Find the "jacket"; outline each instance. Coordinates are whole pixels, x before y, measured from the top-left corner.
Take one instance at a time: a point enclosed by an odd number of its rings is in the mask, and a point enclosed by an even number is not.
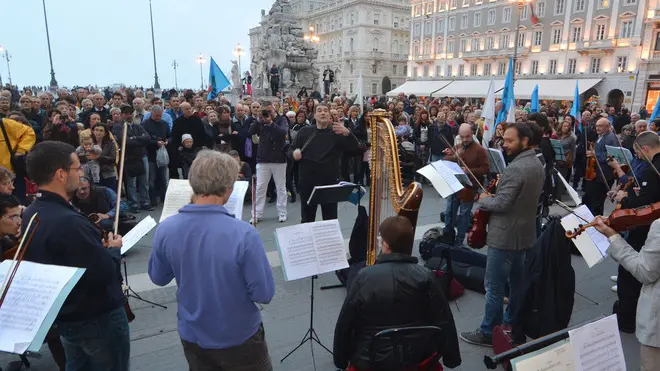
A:
[[[440,137],[441,135],[450,145],[454,145],[454,139],[458,131],[457,127],[452,127],[451,125],[444,123],[442,124],[436,122],[429,126],[428,135],[428,147],[430,148],[431,154],[442,155],[444,150],[448,147]],[[419,130],[416,128],[415,130],[417,139],[419,138],[418,134]]]
[[[615,134],[611,131],[610,131],[597,139],[595,147],[595,154],[602,170],[604,175],[609,183],[614,177],[612,168],[607,164],[607,153],[606,146],[618,147],[618,141]]]
[[[34,146],[36,139],[35,133],[32,128],[14,120],[5,118],[1,119],[9,138],[10,145],[18,155],[25,155]],[[11,163],[10,153],[7,146],[5,137],[0,130],[0,165],[1,165],[8,169],[13,170]]]
[[[126,152],[125,157],[125,163],[141,160],[146,154],[146,147],[150,141],[150,136],[141,125],[130,122],[127,125]],[[121,143],[122,141],[123,130],[115,129],[122,126],[119,125],[113,125],[113,133],[116,137],[118,142]]]
[[[438,284],[432,271],[417,264],[417,258],[402,254],[392,253],[379,257],[375,265],[364,268],[358,274],[348,293],[336,323],[333,355],[335,365],[343,370],[349,363],[357,369],[366,370],[370,369],[369,349],[373,336],[379,331],[392,328],[430,325],[439,327],[444,331],[440,343],[425,349],[419,348],[420,361],[430,356],[436,349],[440,350],[440,356],[447,367],[453,368],[461,364],[461,359],[454,320],[447,301]],[[379,357],[376,361],[385,366],[389,358],[394,356],[392,349],[383,348],[378,353]]]
[[[286,163],[285,148],[286,139],[289,131],[288,120],[286,117],[278,115],[270,125],[264,125],[262,121],[256,121],[251,124],[249,131],[250,135],[259,135],[259,142],[256,159],[258,163]]]
[[[487,197],[479,201],[479,207],[491,213],[488,225],[487,246],[505,250],[523,250],[531,248],[536,238],[536,213],[538,201],[544,184],[544,168],[536,156],[535,151],[530,149],[520,153],[510,162],[502,174],[494,197]]]
[[[515,301],[516,305],[512,310],[514,321],[512,325],[514,337],[524,344],[526,335],[535,339],[566,328],[570,321],[574,303],[575,279],[575,273],[571,263],[571,241],[565,237],[563,228],[558,218],[554,218],[548,223],[544,232],[536,241],[533,248],[526,254],[521,291],[521,299]]]
[[[660,310],[660,219],[656,219],[652,224],[645,243],[640,252],[636,252],[619,234],[609,237],[610,243],[607,253],[637,279],[643,285],[640,294],[637,306],[636,319],[636,336],[641,344],[657,348],[660,347],[660,318],[658,314]]]
[[[148,161],[151,162],[156,162],[156,155],[159,148],[157,142],[162,141],[170,140],[171,133],[169,126],[165,121],[161,120],[156,121],[150,118],[142,122],[142,126],[150,138],[147,147],[146,146]]]

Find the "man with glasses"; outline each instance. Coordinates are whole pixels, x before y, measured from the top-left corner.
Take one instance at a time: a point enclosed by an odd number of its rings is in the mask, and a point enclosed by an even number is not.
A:
[[[163,114],[161,118],[161,120],[165,121],[168,125],[171,132],[173,125],[173,121],[172,117],[168,114]],[[159,106],[163,109],[163,103],[162,99],[158,98],[154,98],[152,102],[152,106],[155,105]],[[151,113],[152,112],[149,111],[145,112],[142,118],[143,123],[151,117]]]
[[[587,157],[595,157],[598,162],[596,170],[596,178],[592,180],[585,180],[584,190],[585,192],[584,199],[584,203],[594,215],[602,215],[604,210],[604,202],[613,182],[613,172],[607,161],[607,153],[606,146],[618,147],[618,142],[608,118],[602,117],[596,123],[595,127],[598,138],[596,142],[594,150],[587,150]]]

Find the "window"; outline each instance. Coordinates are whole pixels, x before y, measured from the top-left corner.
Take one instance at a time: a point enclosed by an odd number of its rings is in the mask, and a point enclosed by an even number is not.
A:
[[[415,6],[414,11],[415,16],[420,16],[421,14],[421,9],[422,11],[421,5],[417,5],[419,6]]]
[[[499,62],[498,65],[498,73],[497,71],[498,76],[504,76],[506,73],[506,63],[504,62]]]
[[[351,52],[354,51],[354,40],[352,37],[349,41],[349,47]]]
[[[476,64],[471,64],[471,71],[470,75],[472,76],[476,76],[477,74],[477,69],[478,65]]]
[[[456,8],[457,6],[457,0],[450,0],[450,8]]]
[[[379,19],[378,18],[374,18],[373,20],[373,24],[376,25],[380,24],[379,23]]]
[[[504,49],[509,48],[509,34],[502,34],[501,37],[500,49]]]
[[[429,40],[425,40],[423,44],[423,54],[426,55],[430,55],[431,53],[431,41]]]
[[[491,74],[491,63],[485,63],[484,66],[483,75],[486,76],[490,76]]]
[[[532,61],[531,64],[531,73],[532,75],[536,75],[538,74],[538,70],[539,62],[537,61]]]
[[[581,26],[573,26],[572,30],[571,31],[571,39],[570,39],[572,43],[579,42],[581,38],[581,34],[582,28]]]
[[[433,3],[430,3],[426,4],[426,9],[425,13],[428,14],[434,13],[433,12]]]
[[[608,8],[609,6],[609,0],[598,0],[598,5],[599,9]]]
[[[462,77],[465,76],[465,67],[462,63],[461,65],[460,63],[458,71],[458,76]]]
[[[441,66],[437,65],[439,66],[436,66],[436,77],[440,77],[441,75]]]
[[[405,65],[403,67],[403,75],[406,76],[407,76],[408,71],[408,67],[409,66]],[[352,74],[352,71],[351,72]]]
[[[605,39],[606,27],[606,25],[604,24],[598,24],[596,30],[596,34],[595,36],[596,40],[601,41]]]
[[[427,21],[424,22],[424,34],[427,35],[432,33],[431,26],[431,22],[427,20]]]
[[[334,30],[335,28],[335,20],[332,20],[331,23],[331,30]]]
[[[447,53],[453,53],[454,51],[454,40],[448,40],[447,45]]]
[[[467,49],[467,40],[465,39],[461,39],[460,42],[460,50],[461,52],[465,52]]]
[[[443,50],[443,40],[441,39],[437,39],[436,43],[436,47],[435,51],[436,55],[437,53],[441,53]]]
[[[620,34],[620,38],[631,38],[632,32],[632,20],[626,20],[628,21],[624,21],[621,23]]]
[[[471,41],[471,51],[479,51],[480,47],[480,41],[479,37],[473,37]]]
[[[376,83],[372,83],[372,90],[371,88],[372,92],[371,91],[372,95],[376,95],[378,90],[377,87],[378,89],[378,84]]]
[[[465,29],[468,28],[468,16],[467,14],[463,14],[462,16],[461,14],[461,29]]]
[[[521,73],[522,62],[518,61],[517,61],[515,65],[515,74],[518,75]]]
[[[352,64],[349,65],[350,73],[353,74],[354,72],[354,65]]]
[[[339,29],[343,28],[343,17],[339,17],[338,22],[338,27]],[[398,24],[398,21],[397,22]]]
[[[624,0],[624,5],[633,5],[637,4],[637,0]]]
[[[391,84],[391,88],[394,89],[397,87],[397,84]]]
[[[627,56],[621,56],[617,57],[617,70],[619,73],[623,73],[626,72],[627,68]]]
[[[447,3],[445,0],[439,0],[438,3],[438,8],[437,6],[438,11],[444,11],[446,7]]]
[[[375,64],[373,65],[372,66],[372,72],[373,74],[377,74],[377,65]]]
[[[398,17],[394,17],[393,22],[393,26],[394,28],[398,28],[399,26],[399,19]]]
[[[568,62],[568,69],[567,73],[570,74],[575,74],[576,72],[577,59],[569,59]]]
[[[485,46],[486,50],[492,50],[494,47],[494,40],[492,36],[487,36]]]
[[[552,30],[552,44],[560,44],[561,42],[561,33],[562,29],[560,28],[556,28]]]
[[[421,33],[421,24],[419,23],[415,23],[413,29],[413,36],[415,37],[419,37]]]
[[[444,33],[444,28],[445,24],[444,20],[446,19],[442,18],[439,18],[441,19],[438,19],[436,27],[436,34],[443,33]]]
[[[419,43],[414,43],[413,46],[413,56],[419,56],[420,54],[420,48]]]
[[[350,83],[349,86],[349,90],[350,94],[353,94],[353,83]]]
[[[564,14],[565,8],[565,0],[555,0],[554,16],[555,15],[560,15]]]
[[[453,71],[453,67],[452,65],[448,65],[447,68],[447,74],[445,75],[449,76],[452,76]]]
[[[481,19],[482,13],[479,11],[474,13],[474,27],[480,27],[481,25]]]
[[[524,47],[525,45],[526,37],[526,33],[524,32],[520,32],[518,35],[518,47]]]
[[[397,65],[393,65],[392,67],[392,71],[393,75],[396,75],[397,73]]]
[[[527,7],[526,5],[521,8],[523,9],[520,9],[520,20],[527,20],[528,16],[528,5]]]
[[[350,16],[350,24],[353,25],[354,25],[355,21],[354,13],[351,13]]]
[[[586,0],[575,0],[575,12],[581,12],[585,10],[585,6]]]
[[[536,13],[537,17],[544,17],[545,15],[545,13],[546,5],[544,1],[538,1],[536,5]]]
[[[537,46],[541,45],[542,41],[542,39],[543,31],[539,30],[540,31],[534,31],[533,36],[532,45]]]
[[[557,72],[557,60],[550,60],[549,65],[548,74],[553,75],[555,75]]]
[[[449,31],[454,31],[456,26],[456,21],[455,17],[449,17],[448,22],[448,27]]]
[[[600,73],[600,69],[601,59],[599,58],[592,58],[591,60],[590,73],[595,74],[596,74]]]
[[[429,68],[429,66],[428,65],[424,65],[423,68],[423,73],[422,77],[430,76],[429,71],[430,73]]]
[[[463,0],[463,7],[465,7],[469,6],[469,4],[470,0]]]
[[[413,66],[412,72],[412,76],[413,78],[417,78],[418,76],[418,68],[417,66]]]
[[[503,10],[503,18],[502,22],[505,23],[509,23],[511,20],[511,7],[505,7]]]
[[[488,25],[492,25],[495,24],[496,14],[496,10],[494,9],[490,9],[487,13],[487,23]]]

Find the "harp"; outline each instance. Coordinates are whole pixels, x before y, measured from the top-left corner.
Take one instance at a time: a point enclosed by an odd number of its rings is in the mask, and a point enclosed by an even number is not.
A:
[[[373,265],[379,250],[379,229],[381,221],[390,216],[400,215],[409,219],[415,229],[419,210],[421,205],[423,192],[420,182],[412,182],[407,188],[403,188],[398,147],[393,125],[390,120],[391,114],[382,109],[377,109],[370,113],[369,122],[371,149],[371,175],[369,209],[369,224],[367,254],[367,265]]]

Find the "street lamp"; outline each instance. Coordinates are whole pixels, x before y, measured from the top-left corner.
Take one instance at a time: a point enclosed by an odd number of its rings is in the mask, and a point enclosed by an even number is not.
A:
[[[518,8],[517,19],[515,34],[514,46],[513,65],[512,77],[513,75],[515,78],[517,61],[518,43],[519,36],[520,20],[521,16],[522,8],[528,4],[532,0],[509,0],[509,2],[513,4],[517,4]]]
[[[175,82],[175,88],[178,92],[178,88],[177,71],[177,67],[179,66],[176,60],[174,60],[172,64],[173,70],[174,68]]]
[[[46,32],[48,49],[50,64],[50,73],[51,75],[50,86],[55,88],[59,85],[58,84],[55,78],[55,74],[53,66],[51,47],[50,42],[48,25],[47,20],[47,15],[46,11],[45,0],[42,0],[44,16]]]
[[[151,29],[152,47],[153,56],[154,68],[154,89],[160,89],[160,85],[158,79],[157,70],[156,57],[155,44],[154,31],[153,22],[152,7],[151,0],[149,0],[150,20]]]
[[[197,58],[197,63],[201,64],[200,65],[200,89],[203,90],[204,90],[203,70],[203,64],[205,59],[201,53]]]
[[[239,79],[240,78],[242,73],[241,64],[241,57],[244,53],[244,49],[240,46],[240,43],[238,43],[234,49],[233,54],[238,57]]]
[[[309,41],[313,43],[317,43],[320,41],[320,37],[316,34],[313,26],[310,26],[309,29],[309,33],[308,33],[304,35],[304,40]]]

